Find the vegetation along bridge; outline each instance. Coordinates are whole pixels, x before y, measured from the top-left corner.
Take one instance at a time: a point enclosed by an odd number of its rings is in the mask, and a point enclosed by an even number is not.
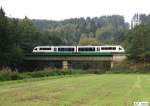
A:
[[[125,60],[126,59],[126,55],[124,54],[88,54],[90,53],[84,54],[79,54],[73,53],[75,54],[69,54],[65,53],[61,54],[60,53],[58,54],[54,53],[56,54],[51,53],[51,54],[40,53],[42,54],[28,54],[25,56],[25,60],[28,61],[61,61],[62,63],[62,68],[65,69],[71,68],[71,63],[74,62],[109,62],[110,64],[110,68],[113,68],[114,64],[114,62],[120,62]]]

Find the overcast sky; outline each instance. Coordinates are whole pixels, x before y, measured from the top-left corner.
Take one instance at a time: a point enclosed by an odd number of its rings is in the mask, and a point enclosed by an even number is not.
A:
[[[111,15],[115,14],[124,15],[126,21],[129,22],[130,22],[132,17],[134,13],[144,13],[149,14],[150,12],[150,0],[0,0],[0,6],[2,6],[4,8],[6,15],[12,17],[23,18],[26,16],[31,19],[41,19],[58,20],[72,18],[81,17],[85,17],[89,16],[92,17],[106,15]]]

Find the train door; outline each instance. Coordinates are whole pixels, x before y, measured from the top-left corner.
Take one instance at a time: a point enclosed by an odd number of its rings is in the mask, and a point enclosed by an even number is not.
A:
[[[97,51],[95,52],[100,52],[101,50],[101,48],[99,47],[97,47]]]
[[[57,52],[57,48],[55,46],[54,48],[54,52]]]

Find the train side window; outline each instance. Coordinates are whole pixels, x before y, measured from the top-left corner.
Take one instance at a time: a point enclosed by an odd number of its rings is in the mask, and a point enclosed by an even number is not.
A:
[[[74,51],[74,48],[68,48],[67,52],[68,51]]]
[[[40,50],[51,50],[51,48],[40,48]]]
[[[101,50],[107,50],[107,47],[102,47]]]
[[[102,47],[101,50],[116,50],[116,47]]]
[[[58,51],[74,51],[74,48],[58,48]]]
[[[95,48],[78,48],[78,51],[95,51]]]
[[[54,51],[57,51],[57,48],[54,48]]]
[[[36,50],[37,50],[37,48],[33,49]]]
[[[97,48],[97,51],[100,51],[100,48]]]
[[[104,47],[102,47],[101,50],[106,50],[106,48]]]
[[[78,51],[83,51],[83,49],[82,48],[78,48]]]
[[[95,48],[90,48],[89,52],[90,51],[95,51]]]
[[[69,51],[74,51],[74,48],[69,48]]]
[[[123,49],[119,47],[119,50],[121,50]]]
[[[58,51],[63,51],[63,48],[58,48]],[[54,48],[54,52],[56,49],[57,48]]]
[[[116,50],[116,47],[113,47],[113,50]]]
[[[51,48],[46,48],[46,50],[51,50]]]

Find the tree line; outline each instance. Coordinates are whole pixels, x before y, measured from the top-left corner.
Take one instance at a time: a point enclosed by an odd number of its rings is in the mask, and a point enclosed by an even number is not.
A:
[[[133,60],[134,61],[139,63],[142,62],[150,62],[150,15],[140,14],[135,14],[133,17],[132,22],[136,22],[132,29],[128,31],[127,36],[125,43],[126,45],[127,51],[129,54],[129,59]]]

